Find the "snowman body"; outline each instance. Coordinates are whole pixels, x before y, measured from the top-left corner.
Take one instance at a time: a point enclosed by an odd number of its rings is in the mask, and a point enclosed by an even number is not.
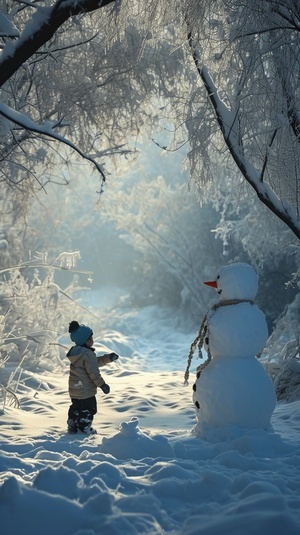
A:
[[[232,424],[240,427],[269,429],[270,421],[276,403],[276,399],[272,382],[270,378],[256,356],[263,348],[268,338],[268,332],[264,314],[253,302],[257,289],[257,275],[251,267],[246,264],[233,264],[222,268],[218,271],[219,280],[217,288],[221,298],[219,307],[213,307],[207,316],[207,335],[211,358],[209,363],[198,376],[193,387],[193,399],[196,409],[196,415],[201,428],[202,424],[216,427]]]

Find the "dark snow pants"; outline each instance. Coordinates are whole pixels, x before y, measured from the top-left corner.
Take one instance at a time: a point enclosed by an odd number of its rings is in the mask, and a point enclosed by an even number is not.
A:
[[[85,399],[81,399],[71,398],[72,403],[69,408],[68,415],[69,420],[74,421],[76,427],[82,431],[88,426],[90,426],[92,422],[94,416],[97,412],[97,405],[96,396]]]

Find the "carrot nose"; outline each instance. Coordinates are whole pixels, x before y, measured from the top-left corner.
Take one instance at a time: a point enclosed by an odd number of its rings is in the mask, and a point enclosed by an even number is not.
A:
[[[204,282],[204,284],[210,286],[214,288],[218,288],[217,283],[217,281],[208,281]]]

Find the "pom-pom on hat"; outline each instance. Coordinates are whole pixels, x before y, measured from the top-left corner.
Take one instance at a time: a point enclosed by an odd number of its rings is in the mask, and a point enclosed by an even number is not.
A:
[[[85,325],[81,324],[80,324],[76,321],[72,321],[69,325],[69,331],[71,340],[75,343],[75,344],[80,346],[85,344],[89,338],[93,335],[93,332],[91,328]]]

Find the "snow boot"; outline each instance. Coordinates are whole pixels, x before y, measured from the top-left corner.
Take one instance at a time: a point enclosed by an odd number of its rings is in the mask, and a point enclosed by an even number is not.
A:
[[[68,419],[67,423],[68,427],[68,432],[69,434],[73,434],[77,433],[77,426],[75,421],[71,419]]]
[[[82,433],[83,433],[87,435],[97,434],[97,430],[91,427],[91,424],[88,425],[81,429]]]

